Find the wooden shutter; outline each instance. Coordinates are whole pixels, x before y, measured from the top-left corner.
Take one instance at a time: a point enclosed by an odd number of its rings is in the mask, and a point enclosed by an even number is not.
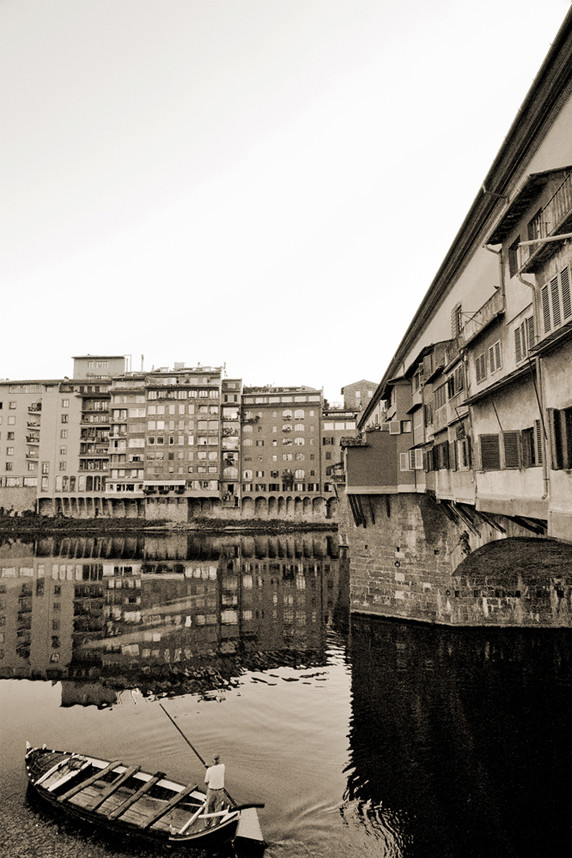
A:
[[[546,284],[541,290],[541,299],[543,319],[543,325],[544,333],[550,332],[551,328],[550,308],[549,295],[549,288]]]
[[[535,344],[535,334],[534,317],[530,316],[525,322],[527,329],[528,350],[532,349]]]
[[[503,432],[504,460],[505,458],[504,464],[505,468],[518,468],[520,464],[519,433],[518,431]]]
[[[563,466],[563,450],[561,422],[561,413],[558,409],[547,409],[548,415],[549,432],[551,456],[551,469],[561,469]]]
[[[536,420],[534,425],[535,433],[535,438],[536,448],[535,446],[536,454],[536,462],[541,465],[543,461],[543,454],[542,431],[542,425],[540,420]]]
[[[572,308],[570,284],[570,270],[567,266],[561,273],[562,312],[563,319],[566,320],[572,316]]]
[[[553,326],[558,327],[561,323],[561,319],[560,300],[558,278],[556,275],[550,282],[550,286],[552,307],[552,312]]]
[[[500,460],[499,435],[480,435],[481,455],[481,466],[483,470],[500,470]]]
[[[520,326],[515,329],[514,333],[515,341],[515,352],[516,362],[518,363],[522,360],[523,356],[523,351],[521,339],[521,328]]]

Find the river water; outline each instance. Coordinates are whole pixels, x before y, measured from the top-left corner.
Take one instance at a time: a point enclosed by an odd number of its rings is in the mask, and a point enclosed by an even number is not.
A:
[[[202,781],[203,765],[161,709],[163,705],[203,759],[218,751],[227,767],[227,788],[237,802],[265,802],[259,813],[269,858],[491,858],[569,855],[572,836],[570,806],[572,779],[572,633],[566,630],[448,629],[348,615],[348,564],[338,556],[335,535],[301,533],[289,536],[69,538],[6,541],[0,545],[1,855],[49,858],[159,855],[55,819],[27,799],[23,758],[26,740],[160,769],[179,781]]]

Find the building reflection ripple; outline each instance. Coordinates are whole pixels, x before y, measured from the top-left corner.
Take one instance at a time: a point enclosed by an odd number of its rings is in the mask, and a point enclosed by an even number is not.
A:
[[[143,694],[208,692],[234,680],[244,669],[260,669],[287,664],[297,666],[325,664],[327,630],[348,613],[347,575],[341,575],[337,544],[329,534],[301,533],[294,535],[220,537],[179,534],[168,537],[133,536],[104,538],[52,537],[29,542],[9,540],[0,545],[0,678],[18,677],[62,680],[62,705],[77,703],[105,705],[114,702],[119,693],[136,688]]]

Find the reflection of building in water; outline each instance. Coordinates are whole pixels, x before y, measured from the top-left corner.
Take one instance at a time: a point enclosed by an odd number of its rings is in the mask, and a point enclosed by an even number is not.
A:
[[[116,540],[99,540],[98,546],[80,539],[41,541],[34,556],[20,543],[0,563],[1,676],[68,677],[88,684],[103,673],[109,676],[150,667],[176,665],[228,655],[245,658],[249,653],[290,652],[323,659],[327,631],[340,602],[341,591],[336,542],[325,535],[219,538],[176,536],[163,545],[153,537],[148,543],[127,539],[123,558]],[[86,686],[66,691],[66,701],[106,702]],[[46,549],[58,547],[66,556],[46,556]],[[88,557],[78,557],[80,550],[87,550]]]

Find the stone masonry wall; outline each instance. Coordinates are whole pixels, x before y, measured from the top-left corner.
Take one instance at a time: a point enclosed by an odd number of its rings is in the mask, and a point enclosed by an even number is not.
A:
[[[572,626],[572,547],[550,540],[533,538],[529,531],[500,516],[468,524],[462,519],[454,520],[447,508],[424,495],[402,495],[364,497],[361,504],[367,518],[367,525],[356,527],[345,499],[340,500],[340,543],[348,545],[350,568],[350,608],[354,612],[451,625]]]

